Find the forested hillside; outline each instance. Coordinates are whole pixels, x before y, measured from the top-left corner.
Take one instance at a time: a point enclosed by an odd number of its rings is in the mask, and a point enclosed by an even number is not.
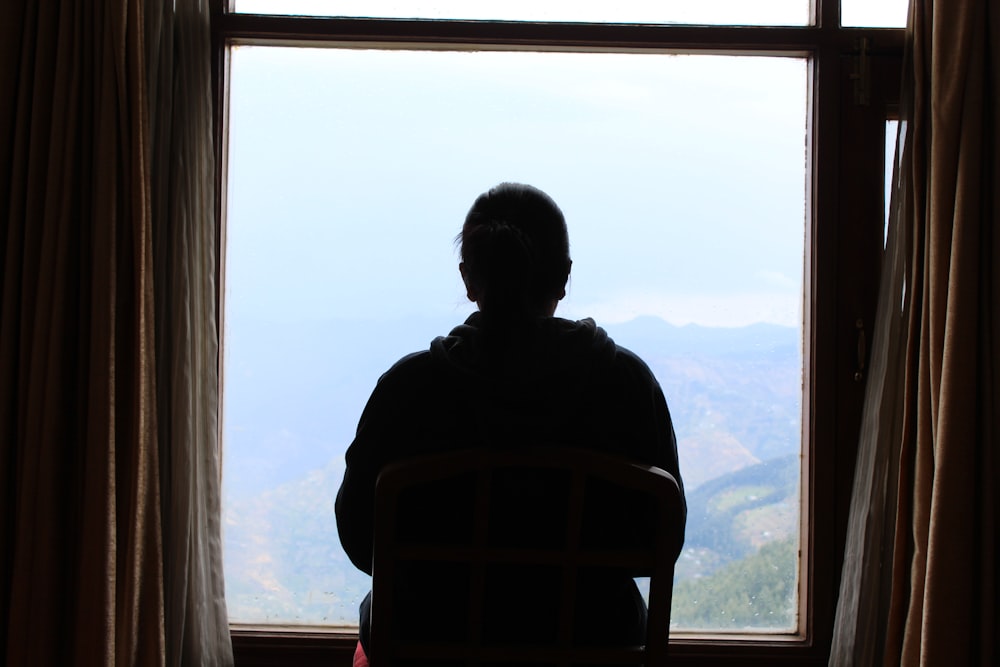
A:
[[[670,406],[676,431],[689,512],[685,548],[677,564],[673,625],[686,628],[790,628],[794,623],[794,592],[797,573],[801,388],[801,361],[797,329],[765,325],[728,329],[672,326],[660,320],[644,318],[608,328],[610,335],[645,359],[659,380]],[[240,369],[226,384],[232,399],[250,395],[257,378],[269,377],[273,393],[304,389],[309,401],[275,406],[263,398],[235,402],[227,414],[227,455],[235,458],[226,467],[225,558],[228,606],[233,621],[348,625],[357,621],[357,604],[371,584],[342,554],[332,505],[343,475],[343,453],[372,384],[390,362],[307,358],[295,348],[284,345],[281,354]],[[295,332],[305,348],[315,349],[315,341],[330,340],[330,346],[349,349],[358,335],[345,323]],[[380,343],[393,359],[408,348],[401,342],[388,339]],[[256,333],[264,347],[279,333],[265,328]]]

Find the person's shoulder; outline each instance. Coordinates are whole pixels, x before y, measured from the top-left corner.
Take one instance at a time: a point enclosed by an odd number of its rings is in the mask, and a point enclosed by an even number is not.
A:
[[[652,375],[652,372],[647,363],[637,354],[631,350],[616,343],[615,358],[616,363],[628,369],[646,374]]]
[[[631,350],[617,343],[615,343],[616,352],[615,350],[616,359],[623,363],[646,367],[647,365],[642,358]]]
[[[405,355],[396,362],[378,378],[370,396],[367,410],[383,410],[390,405],[396,406],[394,410],[403,405],[411,407],[421,402],[429,394],[437,394],[440,383],[435,380],[435,375],[431,369],[430,355],[426,350]]]
[[[410,353],[404,356],[394,363],[382,376],[384,378],[388,376],[406,376],[413,373],[418,373],[428,368],[431,364],[431,353],[427,350],[423,350]]]
[[[411,353],[404,356],[397,361],[387,370],[380,377],[377,384],[381,389],[418,382],[428,374],[432,362],[430,352],[425,350]]]
[[[620,380],[635,388],[644,387],[648,388],[659,387],[659,382],[647,362],[631,350],[616,343],[614,359],[614,372]]]

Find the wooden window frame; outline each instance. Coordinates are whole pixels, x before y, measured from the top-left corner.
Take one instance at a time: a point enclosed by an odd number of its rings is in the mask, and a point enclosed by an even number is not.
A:
[[[678,665],[827,665],[843,554],[865,377],[865,358],[858,337],[871,335],[882,243],[884,126],[895,110],[904,36],[900,29],[839,28],[839,1],[815,0],[816,24],[804,27],[659,26],[417,20],[312,18],[228,13],[227,0],[212,0],[212,18],[219,232],[218,267],[224,266],[225,230],[225,180],[227,153],[228,47],[239,44],[319,46],[323,44],[410,47],[475,48],[797,55],[809,58],[811,95],[808,138],[810,223],[806,233],[804,356],[802,515],[800,574],[800,632],[788,635],[685,634],[671,640],[671,661]],[[304,627],[234,626],[231,631],[237,667],[284,665],[350,665],[357,633]],[[220,320],[224,276],[219,268]]]

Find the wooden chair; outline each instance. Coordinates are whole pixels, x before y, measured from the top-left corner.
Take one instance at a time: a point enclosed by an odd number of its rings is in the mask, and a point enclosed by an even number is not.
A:
[[[378,478],[376,496],[370,660],[373,667],[476,665],[662,665],[666,662],[674,565],[681,546],[682,501],[676,480],[664,470],[585,450],[547,447],[497,450],[474,449],[414,459],[387,467]],[[580,635],[577,614],[587,595],[586,577],[611,570],[649,578],[647,629],[645,645],[602,645]],[[520,609],[511,619],[490,608],[510,590],[520,568],[545,578],[537,581],[556,602],[540,612],[534,607],[534,595],[524,601],[523,613],[536,625],[547,621],[538,614],[550,614],[552,632],[543,638],[519,636]],[[450,590],[454,599],[435,599],[436,585]],[[427,608],[447,611],[447,619],[431,618]]]

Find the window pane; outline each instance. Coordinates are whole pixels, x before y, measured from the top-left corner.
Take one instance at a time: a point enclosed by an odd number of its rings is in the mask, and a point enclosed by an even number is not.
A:
[[[889,213],[892,207],[893,169],[899,157],[896,153],[896,147],[899,131],[899,120],[886,120],[885,125],[885,223],[882,235],[882,246],[889,237]]]
[[[442,0],[414,2],[400,2],[392,0],[235,0],[235,11],[243,13],[318,16],[486,20],[543,21],[568,22],[734,25],[777,25],[800,26],[810,24],[811,0],[762,0],[755,2],[740,0],[618,0],[614,2],[587,0],[551,0],[544,2],[533,0],[505,0],[470,2],[466,0]]]
[[[886,126],[885,149],[885,176],[884,199],[884,241],[887,236],[888,230],[893,184],[894,166],[897,159],[897,153],[896,155],[899,124],[899,120],[886,120]]]
[[[409,51],[237,47],[232,55],[225,315],[224,470],[225,569],[232,622],[351,625],[369,581],[346,560],[337,537],[333,505],[343,472],[343,454],[378,376],[403,354],[422,349],[472,312],[460,280],[453,240],[476,195],[505,179],[531,183],[550,193],[567,214],[574,264],[569,291],[557,315],[596,318],[616,341],[643,356],[658,377],[673,412],[690,512],[686,548],[678,564],[673,620],[679,628],[790,630],[796,626],[802,373],[802,320],[807,62],[798,58],[560,53]]]
[[[906,28],[909,0],[841,0],[841,24],[846,27],[869,27]]]

